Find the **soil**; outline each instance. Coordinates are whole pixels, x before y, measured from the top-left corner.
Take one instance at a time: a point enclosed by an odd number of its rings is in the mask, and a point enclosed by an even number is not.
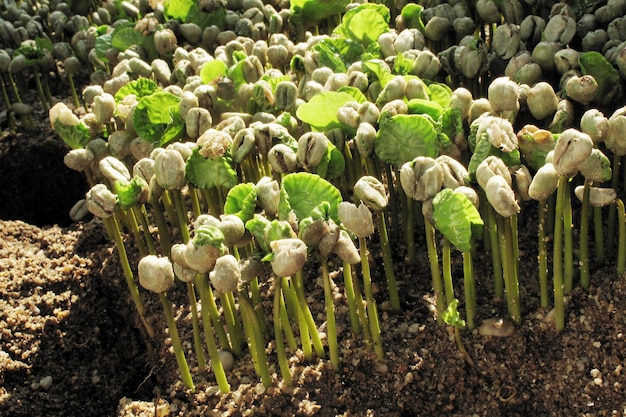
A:
[[[617,277],[614,265],[592,265],[592,286],[588,292],[576,287],[568,298],[566,328],[557,334],[546,310],[539,308],[536,257],[536,232],[531,215],[520,219],[520,277],[524,320],[509,337],[481,336],[477,331],[463,330],[460,335],[474,365],[459,354],[451,329],[436,323],[433,314],[433,298],[425,250],[416,265],[403,261],[401,242],[392,242],[398,248],[394,263],[401,293],[402,313],[391,313],[387,308],[384,278],[376,242],[371,243],[373,277],[379,303],[385,358],[378,361],[371,346],[351,334],[341,275],[334,276],[342,367],[334,371],[327,360],[304,361],[301,351],[289,352],[294,387],[282,385],[273,344],[268,344],[268,356],[274,376],[274,387],[264,389],[246,352],[228,373],[232,393],[219,395],[211,369],[198,369],[192,350],[191,323],[184,285],[177,285],[169,293],[197,388],[192,392],[180,383],[158,297],[142,290],[147,318],[157,330],[154,339],[147,336],[130,300],[115,247],[107,238],[102,224],[95,219],[72,225],[66,214],[73,203],[84,195],[86,183],[62,165],[62,155],[68,150],[50,130],[44,113],[35,132],[5,133],[0,140],[0,361],[0,415],[9,417],[30,416],[162,416],[167,403],[171,415],[188,416],[529,416],[626,416],[626,318],[626,277]],[[489,255],[479,248],[475,260],[478,299],[477,324],[484,319],[506,317],[506,303],[493,299]],[[307,292],[316,322],[325,330],[319,268],[312,264],[306,269]],[[459,296],[462,300],[462,267],[455,252],[453,272]],[[131,264],[137,265],[138,254],[128,245]],[[339,264],[331,264],[331,270],[339,271]],[[521,212],[534,213],[532,207]]]

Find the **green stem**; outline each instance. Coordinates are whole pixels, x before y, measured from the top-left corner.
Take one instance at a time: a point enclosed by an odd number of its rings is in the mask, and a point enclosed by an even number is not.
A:
[[[103,219],[103,220],[113,235],[120,259],[120,261],[131,297],[142,322],[148,334],[152,339],[155,335],[154,330],[144,317],[144,307],[139,292],[128,258],[122,238],[120,229],[115,216]]]
[[[283,278],[281,282],[282,289],[280,309],[280,314],[282,322],[282,326],[287,342],[287,344],[292,351],[296,351],[297,347],[297,343],[292,328],[291,323],[289,319],[289,315],[298,319],[302,318],[302,315],[298,313],[298,308],[292,286],[289,285],[289,279]],[[313,355],[310,341],[308,331],[304,331],[303,344],[303,348],[304,354],[307,359],[312,359]],[[306,324],[304,324],[302,328],[306,329]]]
[[[359,335],[361,332],[361,327],[355,299],[355,294],[353,285],[352,272],[352,265],[344,261],[343,264],[343,271],[344,285],[346,296],[348,303],[351,326],[352,330],[355,335]]]
[[[188,297],[190,304],[191,313],[192,317],[192,322],[194,345],[195,350],[199,368],[203,370],[206,365],[206,361],[203,350],[198,315],[197,303],[194,286],[192,282],[187,282],[187,287]]]
[[[512,319],[518,326],[521,322],[521,306],[519,289],[518,272],[517,264],[518,262],[516,255],[514,239],[515,234],[513,225],[515,222],[511,217],[503,219],[504,237],[503,245],[505,249],[505,261],[507,265],[507,269],[508,273],[504,277],[507,302],[508,309]]]
[[[589,287],[590,281],[589,262],[588,239],[589,206],[589,200],[591,181],[585,178],[581,211],[581,215],[579,235],[579,255],[580,275],[581,285],[586,291]]]
[[[174,351],[180,373],[181,373],[181,378],[184,384],[191,390],[195,390],[195,386],[193,382],[181,343],[177,328],[174,319],[170,302],[168,300],[165,291],[158,294],[164,310],[169,331],[169,334]]]
[[[437,321],[439,324],[443,324],[442,315],[446,308],[446,301],[444,298],[444,287],[440,270],[437,249],[435,241],[435,230],[430,221],[426,220],[424,221],[425,228],[425,235],[429,261],[432,281],[435,295],[437,314]]]
[[[469,365],[474,366],[474,363],[471,357],[467,351],[462,341],[462,340],[459,327],[454,326],[454,330],[455,340],[458,348],[460,352],[463,356],[466,361]]]
[[[615,237],[616,212],[617,213],[616,209],[615,202],[611,204],[609,210],[608,222],[607,235],[607,254],[609,257],[613,255],[614,251]],[[619,177],[621,156],[614,154],[613,158],[612,167],[612,171],[611,188],[617,192],[619,188]]]
[[[44,92],[40,77],[40,74],[36,64],[32,67],[33,69],[35,82],[37,91],[40,97],[42,104],[43,107],[46,112],[48,111],[50,107],[46,96]]]
[[[80,101],[75,87],[74,78],[72,74],[68,74],[68,81],[70,85],[70,88],[72,95],[75,107],[76,108],[82,107],[81,106],[81,102]]]
[[[178,219],[176,211],[173,205],[172,198],[171,200],[170,193],[165,189],[161,196],[161,200],[165,209],[165,211],[169,220],[170,224],[174,225],[178,224]]]
[[[141,234],[137,221],[134,210],[130,209],[126,210],[119,209],[119,213],[124,217],[132,235],[139,253],[141,257],[145,257],[148,253]]]
[[[382,211],[377,214],[379,236],[383,260],[385,275],[388,287],[390,302],[392,310],[397,311],[401,311],[401,308],[396,280],[393,265],[392,263],[391,250],[388,237],[385,215]]]
[[[202,307],[201,311],[202,319],[206,326],[212,323],[214,330],[218,337],[222,349],[231,351],[230,343],[224,329],[224,325],[220,317],[212,290],[208,282],[208,278],[206,273],[196,275],[195,284],[200,294],[200,298]],[[208,335],[205,328],[205,337],[209,338]],[[212,336],[213,332],[210,333]]]
[[[327,327],[327,339],[328,343],[330,360],[334,370],[338,370],[340,365],[338,345],[337,342],[337,332],[335,320],[334,298],[333,298],[331,282],[328,271],[328,265],[325,258],[321,258],[320,260],[322,271],[324,287],[325,300]]]
[[[262,329],[254,308],[251,303],[246,293],[241,292],[238,295],[244,318],[244,329],[246,333],[251,354],[256,364],[255,368],[262,381],[264,387],[268,388],[272,385],[272,381],[267,358],[265,351],[265,341],[263,337]]]
[[[555,327],[557,331],[563,330],[565,325],[565,312],[563,270],[563,223],[562,219],[564,202],[565,198],[566,186],[568,179],[566,176],[560,175],[558,181],[556,204],[555,212],[554,235],[553,264],[554,307],[555,311]]]
[[[371,287],[371,279],[366,240],[364,237],[359,237],[359,247],[361,258],[362,271],[365,297],[371,333],[375,352],[378,358],[382,360],[384,357],[383,345],[380,330],[376,301],[375,301]]]
[[[5,84],[4,79],[5,78],[0,75],[0,85],[2,90],[2,94],[5,105],[7,109],[8,110],[11,108],[11,104]],[[14,132],[16,128],[16,124],[15,115],[11,111],[7,111],[10,127],[11,131]]]
[[[280,369],[285,385],[290,386],[292,385],[292,381],[284,343],[282,321],[280,315],[280,309],[282,289],[281,281],[284,279],[275,275],[274,280],[273,318],[274,328],[275,346],[277,354],[277,357]]]
[[[453,302],[455,298],[452,278],[451,269],[451,252],[450,243],[448,239],[444,238],[442,246],[442,261],[443,279],[447,305]]]
[[[219,216],[219,210],[216,191],[215,187],[208,189],[201,189],[202,195],[208,207],[209,214],[215,216]]]
[[[602,207],[593,207],[594,225],[594,238],[595,260],[596,265],[603,265],[605,261],[604,238],[602,210]]]
[[[200,294],[200,299],[202,304],[201,314],[205,340],[211,362],[211,366],[218,385],[221,392],[225,394],[230,392],[230,386],[227,380],[224,368],[219,356],[217,345],[214,337],[214,333],[220,334],[219,329],[224,334],[223,338],[226,338],[222,325],[216,326],[214,324],[215,332],[211,326],[212,319],[209,307],[211,303],[208,299],[213,297],[207,292],[208,282],[206,274],[197,274],[195,284]],[[223,346],[227,346],[228,340],[226,339],[226,345],[220,340]]]
[[[298,271],[292,278],[292,282],[294,286],[295,293],[296,293],[300,310],[303,315],[317,355],[321,359],[325,359],[326,356],[324,350],[317,328],[305,296],[303,282],[302,271]]]
[[[572,217],[571,194],[571,188],[569,180],[566,185],[566,189],[564,199],[563,213],[564,233],[564,290],[566,294],[572,290],[573,286],[574,265],[573,248],[573,232]]]
[[[157,198],[151,197],[149,203],[153,210],[152,212],[154,216],[157,225],[160,243],[162,252],[167,256],[169,256],[171,251],[172,242],[170,232],[162,209]]]
[[[540,304],[542,308],[547,308],[548,304],[548,257],[546,241],[546,226],[547,202],[545,199],[539,201],[538,210],[538,252],[539,272],[540,294]]]
[[[500,246],[498,240],[498,228],[495,211],[492,206],[488,203],[487,212],[487,218],[489,230],[489,236],[491,251],[494,285],[494,294],[497,299],[501,299],[504,295],[504,288],[503,271],[502,256],[500,252]]]
[[[462,253],[463,259],[464,281],[465,304],[467,325],[470,330],[474,330],[474,319],[476,302],[475,289],[473,270],[473,264],[471,254],[471,252],[464,252]]]
[[[623,200],[617,198],[616,203],[618,222],[618,247],[617,270],[618,276],[622,276],[626,270],[626,219],[625,208]]]
[[[198,196],[198,192],[197,188],[196,188],[190,184],[188,186],[188,194],[189,192],[192,207],[192,211],[194,219],[196,219],[200,216],[202,211],[201,210],[200,204]]]
[[[231,300],[226,293],[219,292],[219,296],[228,331],[230,338],[230,343],[234,356],[238,357],[242,357],[242,350],[241,327],[234,308],[234,299],[232,304]]]
[[[190,239],[188,224],[187,210],[184,205],[181,191],[178,189],[173,190],[169,190],[169,194],[171,195],[177,219],[178,226],[183,242],[187,243]]]
[[[414,229],[415,225],[414,212],[415,214],[414,205],[414,201],[410,196],[405,195],[403,200],[405,204],[403,206],[405,207],[403,219],[406,219],[406,223],[404,227],[405,233],[405,237],[407,248],[407,252],[408,262],[411,264],[415,264],[417,261],[417,254],[414,239]]]
[[[250,282],[250,289],[252,300],[253,305],[260,325],[262,333],[267,333],[267,325],[261,301],[259,285],[257,276]]]
[[[156,248],[154,240],[152,235],[150,231],[150,227],[148,219],[148,215],[144,203],[139,207],[133,207],[133,211],[135,212],[135,216],[139,221],[147,247],[149,253],[156,254]]]
[[[390,216],[391,228],[391,235],[398,238],[399,230],[398,204],[399,198],[403,198],[404,193],[401,186],[394,185],[394,174],[390,164],[383,164],[387,181],[387,187],[389,195],[389,205],[385,211],[385,215]],[[395,177],[399,179],[399,176]]]

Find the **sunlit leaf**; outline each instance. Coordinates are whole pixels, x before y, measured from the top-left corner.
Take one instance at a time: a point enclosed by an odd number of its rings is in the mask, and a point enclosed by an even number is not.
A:
[[[200,154],[197,148],[192,151],[192,155],[188,159],[186,163],[185,174],[189,183],[200,189],[209,189],[215,187],[222,187],[228,189],[234,187],[237,183],[237,176],[235,171],[232,167],[228,158],[222,156],[214,159],[210,158],[205,158]]]
[[[481,237],[483,222],[478,211],[465,194],[455,192],[451,189],[446,188],[440,191],[432,200],[432,216],[433,226],[457,248],[464,252],[469,252],[473,246],[472,238]]]

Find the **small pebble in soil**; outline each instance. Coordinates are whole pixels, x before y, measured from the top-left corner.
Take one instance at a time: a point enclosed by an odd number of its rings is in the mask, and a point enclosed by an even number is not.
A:
[[[234,358],[231,352],[224,350],[220,350],[219,353],[219,357],[225,371],[230,371],[233,367],[234,362]]]
[[[210,397],[212,397],[218,395],[220,392],[220,390],[218,386],[216,385],[212,385],[214,386],[209,386],[205,391],[206,395]]]
[[[53,382],[53,378],[50,376],[46,376],[39,381],[39,385],[42,389],[47,390],[51,387]]]
[[[511,336],[515,330],[514,324],[507,320],[502,318],[491,318],[483,320],[481,325],[478,329],[478,333],[483,336],[487,336],[506,337]]]
[[[408,332],[412,334],[416,334],[420,331],[420,327],[419,323],[412,323],[408,328]]]

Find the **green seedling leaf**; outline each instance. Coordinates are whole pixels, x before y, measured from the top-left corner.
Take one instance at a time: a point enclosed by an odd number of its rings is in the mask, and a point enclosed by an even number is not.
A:
[[[364,3],[346,12],[342,18],[342,22],[332,33],[341,35],[358,42],[365,46],[377,41],[380,35],[389,31],[390,12],[386,6],[380,4],[370,3]]]
[[[472,181],[474,181],[476,170],[482,161],[488,157],[493,155],[498,157],[509,167],[515,166],[521,164],[520,153],[518,149],[516,149],[511,152],[504,152],[491,144],[487,133],[484,133],[478,140],[475,147],[468,166],[468,172]]]
[[[215,187],[222,187],[228,189],[232,188],[238,183],[236,171],[232,167],[229,158],[222,156],[215,159],[204,158],[196,147],[188,159],[186,165],[185,170],[186,180],[197,188],[202,189],[209,189]]]
[[[224,206],[224,214],[232,214],[238,217],[245,223],[253,218],[255,209],[256,207],[257,193],[255,185],[251,183],[242,183],[234,186],[228,192]]]
[[[407,75],[411,72],[413,65],[414,61],[406,57],[403,52],[403,54],[399,54],[395,56],[393,71],[397,74],[403,75]]]
[[[310,23],[318,22],[330,16],[342,13],[350,2],[350,0],[323,0],[319,1],[315,0],[292,0],[290,3],[290,9],[299,21]]]
[[[448,306],[442,315],[442,319],[447,325],[461,329],[465,328],[465,321],[461,318],[457,308],[458,304],[458,299],[454,299]]]
[[[478,211],[465,194],[455,192],[451,189],[443,189],[434,197],[432,202],[433,210],[432,214],[433,226],[443,234],[455,247],[464,252],[469,252],[472,248],[472,238],[480,237],[482,233],[483,222]]]
[[[283,239],[292,238],[296,236],[292,229],[290,224],[286,221],[276,220],[272,220],[269,224],[265,231],[265,238],[268,244],[273,241]]]
[[[340,107],[349,102],[354,101],[354,97],[350,94],[343,92],[329,91],[320,93],[312,97],[310,101],[299,106],[296,112],[296,116],[302,121],[310,125],[318,131],[324,131],[342,127],[343,126],[339,121],[337,117],[337,113]]]
[[[367,99],[366,97],[358,88],[350,86],[343,86],[338,89],[335,91],[349,94],[353,97],[354,101],[356,101],[361,104],[368,100]]]
[[[133,122],[138,135],[143,139],[149,142],[160,146],[164,146],[176,140],[181,137],[184,131],[184,122],[181,117],[179,111],[179,106],[180,98],[168,92],[159,91],[147,96],[143,97],[138,103],[133,114]]]
[[[434,120],[438,120],[443,113],[444,109],[438,102],[429,100],[416,98],[408,101],[407,105],[409,114],[426,114],[433,118]]]
[[[343,172],[345,168],[345,160],[341,151],[338,150],[332,143],[328,143],[326,153],[319,164],[315,168],[315,173],[324,178],[331,179],[339,177]]]
[[[443,108],[449,107],[451,101],[452,91],[447,85],[440,83],[431,83],[428,85],[429,89],[430,99],[435,102],[436,102]]]
[[[388,163],[398,166],[410,161],[419,156],[425,156],[433,158],[437,158],[439,146],[436,131],[428,116],[415,114],[411,115],[406,115],[402,114],[393,116],[386,122],[379,127],[375,141],[375,152],[378,158]]]
[[[122,209],[126,210],[137,205],[146,199],[149,189],[148,184],[141,177],[136,176],[135,175],[131,181],[125,183],[118,180],[114,184],[114,191],[117,195],[119,205]]]
[[[457,137],[457,135],[463,136],[465,134],[463,126],[463,123],[461,111],[458,109],[454,109],[449,107],[444,110],[438,121],[438,125],[440,126],[441,132],[447,136],[451,140]]]
[[[298,220],[309,217],[314,209],[323,202],[327,202],[330,206],[328,213],[330,217],[337,223],[339,223],[337,212],[337,208],[342,199],[341,194],[338,189],[318,175],[304,172],[290,173],[283,178],[281,184],[281,196],[279,206],[279,217],[282,219],[287,219],[290,211],[293,211]]]
[[[38,50],[45,51],[52,53],[54,48],[52,41],[50,39],[41,37],[37,37],[35,40],[35,44]]]
[[[166,0],[164,3],[164,15],[169,18],[174,19],[179,19],[184,22],[191,9],[195,2],[192,0]]]
[[[129,23],[116,27],[111,36],[111,45],[115,48],[120,51],[124,51],[130,47],[134,46],[138,46],[142,45],[145,38],[141,33],[134,29],[135,23],[129,22]]]
[[[210,245],[220,250],[220,255],[228,253],[228,248],[224,245],[225,237],[220,229],[214,226],[210,225],[202,225],[196,229],[195,232],[194,244],[198,247]]]
[[[210,61],[203,64],[200,71],[200,75],[202,82],[206,84],[215,83],[221,78],[225,76],[227,72],[228,68],[226,64],[222,60],[217,59]]]
[[[57,119],[54,123],[54,130],[71,149],[80,149],[85,147],[90,140],[89,129],[82,121],[77,125],[64,125]]]
[[[404,19],[407,28],[414,28],[418,30],[423,33],[425,32],[425,27],[423,23],[421,15],[424,9],[422,5],[417,4],[413,3],[409,3],[402,8],[401,15]]]
[[[135,96],[138,101],[145,97],[150,95],[160,90],[156,82],[147,78],[141,77],[137,79],[129,82],[118,90],[115,95],[115,99],[116,103],[121,103],[125,97],[131,94]]]
[[[14,55],[22,55],[26,58],[25,61],[28,66],[31,67],[35,65],[40,62],[44,55],[44,51],[35,46],[34,47],[27,44],[21,46],[15,50]]]
[[[258,214],[254,214],[254,217],[246,222],[245,223],[245,227],[252,235],[263,252],[264,253],[271,253],[271,250],[269,246],[269,242],[266,241],[266,231],[270,226],[270,221],[263,216]]]
[[[112,44],[112,33],[105,33],[96,37],[95,44],[96,55],[100,61],[107,64],[108,60],[106,52],[113,47]]]
[[[163,13],[167,20],[172,19],[176,19],[185,23],[196,23],[202,30],[211,25],[215,25],[221,28],[224,28],[224,20],[226,13],[225,7],[220,7],[212,13],[206,13],[200,10],[197,5],[197,1],[193,0],[165,0]]]
[[[600,53],[595,51],[591,51],[580,54],[579,62],[583,75],[592,75],[598,83],[598,90],[595,97],[595,101],[602,105],[609,105],[617,100],[621,99],[623,91],[619,71]]]
[[[319,52],[318,62],[319,66],[330,67],[335,73],[346,72],[347,68],[353,63],[360,60],[365,50],[362,45],[355,41],[342,37],[335,37],[331,38],[327,38],[316,44],[313,49]]]
[[[377,79],[383,88],[384,88],[389,81],[394,78],[395,75],[388,71],[382,61],[374,59],[375,60],[371,60],[363,61],[363,69],[364,73],[370,77],[370,75],[374,75]]]

